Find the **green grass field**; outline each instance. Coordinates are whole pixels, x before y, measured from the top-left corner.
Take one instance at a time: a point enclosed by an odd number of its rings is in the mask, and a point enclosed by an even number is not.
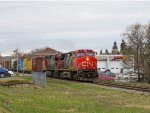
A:
[[[150,96],[143,95],[137,94],[133,94],[125,92],[114,90],[113,90],[102,88],[98,86],[80,83],[70,82],[69,81],[51,80],[49,79],[47,82],[47,87],[45,88],[41,88],[37,86],[25,87],[1,87],[0,85],[0,113],[150,113]],[[28,80],[28,77],[24,77],[27,78]]]

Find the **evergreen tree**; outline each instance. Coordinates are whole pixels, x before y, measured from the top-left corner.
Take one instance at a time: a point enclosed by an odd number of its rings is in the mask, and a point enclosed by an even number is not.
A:
[[[114,41],[114,44],[113,49],[118,49],[116,41]]]
[[[125,41],[124,40],[123,38],[120,46],[120,50],[121,54],[126,55],[127,53],[127,46]]]
[[[112,48],[112,54],[118,54],[118,49],[116,41],[114,41],[114,44]]]
[[[100,55],[103,54],[101,49],[100,54]]]
[[[105,53],[105,54],[109,54],[108,50],[106,48]]]

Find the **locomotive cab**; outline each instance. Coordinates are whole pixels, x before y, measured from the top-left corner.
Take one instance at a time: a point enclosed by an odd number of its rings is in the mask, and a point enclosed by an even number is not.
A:
[[[76,52],[75,55],[76,61],[76,65],[78,68],[78,69],[82,70],[80,69],[85,70],[93,70],[94,68],[94,71],[97,67],[97,61],[95,57],[95,52],[91,50],[80,50]]]
[[[79,78],[85,77],[83,78],[97,78],[97,59],[95,57],[95,52],[92,50],[77,50],[76,52],[75,50],[73,61],[73,69],[77,71],[77,75],[82,77]]]

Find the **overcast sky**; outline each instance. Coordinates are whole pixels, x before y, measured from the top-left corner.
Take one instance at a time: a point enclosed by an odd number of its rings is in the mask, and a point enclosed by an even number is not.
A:
[[[107,49],[111,50],[114,41],[117,41],[119,47],[121,42],[122,38],[121,34],[126,30],[127,26],[133,24],[137,23],[146,24],[150,21],[150,2],[105,2],[88,2],[84,1],[70,2],[69,1],[63,2],[58,1],[54,2],[51,1],[47,2],[2,2],[1,0],[0,5],[0,50],[2,55],[10,55],[15,48],[19,47],[20,51],[27,52],[31,51],[33,49],[38,48],[42,48],[48,46],[57,50],[64,52],[70,51],[78,49],[92,49],[98,51]]]

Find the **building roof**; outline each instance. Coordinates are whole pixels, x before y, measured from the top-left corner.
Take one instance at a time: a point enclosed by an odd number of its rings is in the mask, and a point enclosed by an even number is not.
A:
[[[0,62],[5,61],[11,60],[12,59],[16,59],[16,57],[14,56],[3,56],[5,57],[0,57]]]
[[[61,52],[54,49],[47,47],[45,48],[32,50],[32,52],[21,55],[22,54],[18,54],[19,59],[30,58],[34,56],[43,56],[50,55],[54,55],[58,53],[59,53]],[[6,56],[4,57],[0,57],[0,62],[7,61],[12,59],[16,59],[16,56]]]
[[[43,49],[38,49],[36,50],[31,52],[31,54],[36,55],[54,55],[58,53],[59,53],[61,52],[51,48],[45,48]]]

